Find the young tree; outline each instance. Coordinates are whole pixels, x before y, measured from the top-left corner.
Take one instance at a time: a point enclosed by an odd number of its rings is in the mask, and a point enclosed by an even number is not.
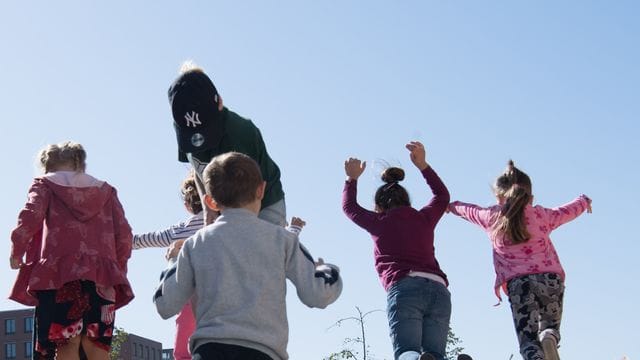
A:
[[[372,310],[364,313],[356,306],[358,316],[344,318],[340,319],[329,328],[338,327],[346,321],[354,321],[360,326],[360,337],[350,338],[346,338],[342,344],[346,347],[338,352],[330,354],[328,357],[322,360],[333,360],[344,359],[365,360],[370,359],[370,352],[369,347],[366,342],[365,322],[365,318],[369,315],[376,312],[380,312],[383,310]],[[354,350],[350,347],[359,344],[362,346],[362,353]],[[362,357],[360,358],[360,353]]]
[[[127,341],[128,333],[122,328],[115,328],[112,339],[111,349],[109,353],[110,360],[120,360],[120,353],[122,349],[123,344]]]
[[[449,328],[447,338],[446,355],[448,359],[455,359],[461,354],[464,349],[461,345],[462,341],[458,338],[450,327]]]
[[[360,337],[350,338],[345,338],[343,344],[344,348],[337,352],[332,353],[322,360],[336,360],[345,359],[364,360],[371,359],[372,355],[366,341],[366,337],[365,318],[372,313],[377,312],[382,312],[382,310],[374,310],[364,313],[356,306],[358,316],[344,318],[340,319],[329,328],[341,326],[344,321],[354,321],[360,326]],[[450,327],[448,331],[446,353],[447,359],[456,359],[461,354],[464,349],[461,345],[462,344],[462,340],[456,336],[452,329]],[[355,345],[360,345],[362,348],[361,353],[351,347]]]

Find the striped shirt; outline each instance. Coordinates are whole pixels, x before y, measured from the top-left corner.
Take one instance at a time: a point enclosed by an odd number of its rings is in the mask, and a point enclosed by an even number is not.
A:
[[[133,235],[133,249],[137,249],[153,247],[168,247],[173,241],[185,239],[191,236],[204,227],[203,211],[194,215],[185,221],[162,230],[140,234]]]

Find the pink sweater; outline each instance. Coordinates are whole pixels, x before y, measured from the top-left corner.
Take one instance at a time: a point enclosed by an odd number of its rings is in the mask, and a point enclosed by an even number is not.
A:
[[[528,274],[549,273],[559,274],[563,280],[566,277],[558,256],[549,236],[552,231],[561,225],[575,219],[587,209],[590,200],[584,194],[574,200],[560,207],[551,209],[530,205],[525,208],[525,219],[530,236],[530,240],[519,244],[514,244],[502,234],[494,234],[493,229],[500,215],[501,206],[497,205],[486,208],[457,201],[450,204],[449,209],[452,214],[459,216],[468,221],[478,225],[486,231],[492,243],[494,265],[496,274],[495,289],[496,296],[501,300],[499,290],[502,286],[503,291],[507,294],[506,283],[511,279]]]
[[[133,293],[126,276],[128,259],[131,253],[132,233],[114,188],[108,184],[83,173],[62,171],[48,174],[35,179],[29,191],[28,200],[18,217],[18,224],[11,234],[12,245],[11,256],[19,259],[26,255],[26,263],[20,270],[10,298],[26,305],[37,305],[34,291],[61,288],[65,283],[77,280],[89,280],[94,282],[99,289],[108,289],[118,309],[133,299]]]

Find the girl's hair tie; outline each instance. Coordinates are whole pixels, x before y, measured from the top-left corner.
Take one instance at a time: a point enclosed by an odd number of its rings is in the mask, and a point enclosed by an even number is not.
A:
[[[391,182],[386,185],[385,184],[384,191],[390,190],[389,189],[392,187],[398,184],[398,181],[393,181],[395,182]]]

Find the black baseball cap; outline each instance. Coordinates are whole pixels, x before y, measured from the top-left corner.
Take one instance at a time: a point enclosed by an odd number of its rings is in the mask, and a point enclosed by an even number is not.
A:
[[[213,83],[205,73],[199,70],[193,70],[180,75],[169,88],[168,97],[172,111],[179,152],[179,160],[186,162],[186,153],[196,153],[217,147],[223,135],[224,125],[221,113],[218,109],[220,97]]]

